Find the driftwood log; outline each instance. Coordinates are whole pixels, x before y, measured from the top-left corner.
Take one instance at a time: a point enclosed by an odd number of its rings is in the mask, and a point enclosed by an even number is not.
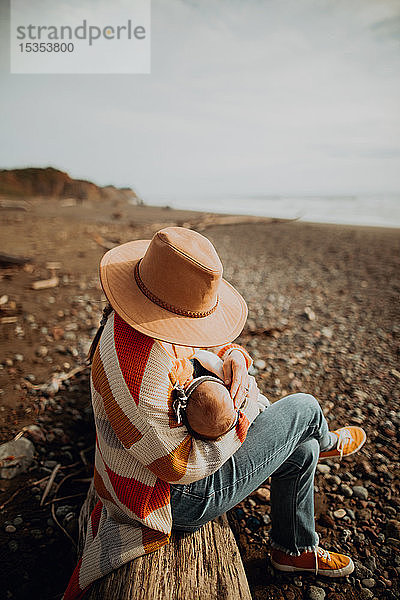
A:
[[[214,521],[210,522],[194,533],[173,532],[169,543],[157,551],[131,561],[94,583],[84,600],[227,600],[252,600],[246,576],[237,545],[226,516],[226,514]],[[79,523],[78,555],[82,553],[88,519],[97,499],[92,483],[80,514]]]
[[[0,256],[0,267],[25,266],[24,265],[33,261],[31,258],[19,257],[12,255],[5,254],[1,253]]]

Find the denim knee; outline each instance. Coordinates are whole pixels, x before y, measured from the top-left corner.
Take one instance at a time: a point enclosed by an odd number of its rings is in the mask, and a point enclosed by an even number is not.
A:
[[[317,399],[313,395],[304,393],[298,393],[286,397],[291,400],[295,403],[297,410],[304,414],[309,415],[310,423],[315,419],[315,416],[320,416],[322,411],[321,412],[321,407]]]
[[[319,457],[320,451],[320,447],[318,441],[314,438],[312,438],[299,445],[293,453],[288,460],[293,463],[301,470],[303,470],[313,465],[316,466]]]

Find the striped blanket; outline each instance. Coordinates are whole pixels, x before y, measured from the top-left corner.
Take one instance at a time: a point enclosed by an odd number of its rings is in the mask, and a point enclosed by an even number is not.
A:
[[[128,326],[116,313],[112,313],[105,327],[94,357],[91,373],[91,393],[96,430],[94,481],[99,498],[89,520],[84,551],[72,575],[64,595],[63,600],[80,600],[94,581],[138,556],[155,551],[168,542],[172,526],[170,499],[170,483],[188,484],[216,472],[244,441],[249,426],[259,412],[256,403],[242,407],[236,428],[215,441],[206,441],[192,438],[183,424],[178,424],[172,406],[172,388],[177,379],[183,384],[192,377],[192,366],[189,359],[195,349],[168,344],[150,338]],[[246,351],[234,343],[214,349],[222,359],[233,346],[243,351],[249,367],[251,360]]]

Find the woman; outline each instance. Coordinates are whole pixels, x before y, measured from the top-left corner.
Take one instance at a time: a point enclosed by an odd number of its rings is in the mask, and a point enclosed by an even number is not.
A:
[[[314,526],[313,483],[316,464],[319,458],[350,454],[358,450],[366,440],[362,428],[352,427],[330,433],[318,403],[311,395],[295,394],[282,399],[259,414],[256,391],[248,392],[248,370],[252,360],[243,348],[231,342],[240,334],[247,317],[247,306],[239,293],[222,278],[222,264],[212,244],[203,236],[191,230],[171,227],[157,232],[152,239],[129,242],[107,252],[100,264],[101,283],[110,305],[93,348],[91,390],[96,429],[95,486],[100,499],[89,521],[84,551],[65,592],[64,600],[80,599],[93,581],[138,556],[154,551],[168,542],[172,528],[193,531],[238,503],[271,476],[272,560],[275,567],[285,571],[313,570],[335,577],[349,574],[354,567],[350,557],[320,550]],[[212,349],[222,358],[225,380],[238,411],[235,427],[215,441],[194,439],[176,418],[172,405],[174,384],[190,379],[190,358],[199,347]]]

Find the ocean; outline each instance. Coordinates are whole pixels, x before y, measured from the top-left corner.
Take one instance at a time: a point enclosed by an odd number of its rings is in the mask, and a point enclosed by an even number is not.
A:
[[[175,208],[227,214],[241,214],[279,218],[298,219],[302,221],[321,223],[330,223],[400,228],[400,193],[398,194],[360,195],[333,195],[307,196],[287,195],[283,196],[273,195],[171,195],[163,194],[144,196],[143,200],[146,204],[160,206],[168,206]]]

